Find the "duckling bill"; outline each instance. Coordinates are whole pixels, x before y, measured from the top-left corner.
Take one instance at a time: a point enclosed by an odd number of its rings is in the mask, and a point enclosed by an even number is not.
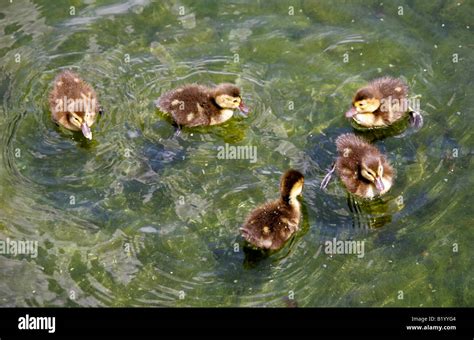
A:
[[[372,199],[377,196],[382,195],[389,191],[393,184],[394,176],[394,170],[384,155],[375,147],[356,135],[348,133],[338,137],[336,141],[338,156],[333,169],[326,176],[320,187],[325,188],[329,181],[332,172],[336,170],[341,180],[349,192],[362,198]]]
[[[72,131],[81,131],[86,138],[91,140],[92,136],[91,127],[95,122],[100,109],[95,90],[75,73],[71,71],[67,70],[57,75],[54,81],[53,88],[49,96],[49,104],[53,120],[60,125]]]
[[[194,84],[188,85],[175,89],[164,94],[155,102],[156,106],[162,111],[170,114],[178,127],[183,126],[195,127],[196,126],[204,126],[220,124],[228,120],[233,116],[234,110],[238,109],[246,117],[248,110],[241,97],[240,89],[236,86],[228,83],[223,83],[213,88],[209,88],[201,85]]]
[[[365,128],[381,128],[390,126],[404,117],[409,113],[411,125],[417,128],[421,128],[423,124],[423,118],[420,113],[411,109],[408,104],[408,86],[401,79],[389,77],[382,77],[372,81],[366,86],[358,90],[354,96],[350,110],[345,113],[346,117],[352,119],[356,124]]]
[[[280,185],[280,198],[274,201],[263,204],[250,213],[243,227],[240,229],[243,237],[251,244],[255,247],[270,250],[276,250],[281,248],[285,243],[299,228],[299,224],[301,213],[300,204],[297,199],[297,196],[301,195],[304,183],[304,176],[297,170],[289,169],[282,177]]]

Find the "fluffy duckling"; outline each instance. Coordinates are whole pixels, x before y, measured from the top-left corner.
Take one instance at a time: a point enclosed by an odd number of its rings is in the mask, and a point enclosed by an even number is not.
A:
[[[193,127],[205,125],[204,126],[220,124],[230,119],[233,115],[233,111],[237,109],[246,117],[248,110],[241,97],[239,88],[233,84],[223,83],[215,87],[211,88],[196,84],[186,85],[163,94],[159,99],[155,101],[156,106],[162,111],[170,114],[178,127],[185,126]]]
[[[338,153],[338,157],[332,169],[326,176],[322,182],[321,187],[325,188],[329,182],[332,173],[336,170],[338,174],[348,191],[357,196],[364,198],[371,199],[377,196],[385,194],[391,187],[393,183],[394,175],[393,169],[385,157],[377,148],[356,135],[348,133],[342,135],[337,138],[336,143]]]
[[[401,79],[389,77],[382,77],[372,81],[366,86],[358,90],[353,99],[351,109],[345,114],[347,118],[352,118],[355,123],[365,128],[377,128],[388,127],[407,115],[410,114],[410,122],[413,127],[420,128],[423,124],[423,119],[420,113],[412,110],[409,106],[408,93],[408,87]]]
[[[282,177],[280,185],[280,199],[265,204],[257,208],[251,212],[244,225],[240,230],[244,238],[253,245],[259,248],[274,250],[281,248],[284,244],[299,228],[299,222],[301,213],[300,208],[300,204],[297,198],[302,192],[304,181],[304,176],[298,171],[291,169],[286,172]]]
[[[53,88],[49,96],[49,102],[53,120],[58,124],[72,131],[81,131],[86,138],[92,140],[92,133],[90,128],[94,123],[100,110],[96,93],[92,87],[75,73],[68,70],[63,71],[55,78]]]

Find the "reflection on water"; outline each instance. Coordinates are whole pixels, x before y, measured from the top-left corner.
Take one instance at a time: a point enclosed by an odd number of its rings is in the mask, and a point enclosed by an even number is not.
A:
[[[0,273],[9,279],[0,281],[0,304],[6,306],[473,306],[474,297],[466,279],[472,259],[470,192],[472,155],[471,97],[466,95],[472,81],[469,72],[473,56],[470,48],[472,2],[338,3],[301,1],[290,15],[286,2],[220,2],[88,1],[76,4],[72,15],[69,2],[3,0],[0,10],[0,90],[3,100],[0,111],[0,239],[38,240],[38,258],[0,255]],[[325,192],[318,187],[334,158],[336,136],[354,130],[344,116],[356,89],[370,80],[385,74],[405,77],[414,96],[419,96],[426,124],[419,132],[404,126],[391,132],[361,131],[385,153],[396,170],[395,185],[386,196],[374,201],[359,201],[348,195],[339,181],[334,179]],[[163,92],[189,81],[209,85],[226,81],[238,84],[251,110],[248,118],[234,118],[221,126],[184,130],[176,137],[170,120],[157,112],[153,103]],[[281,251],[268,254],[248,249],[239,235],[239,228],[252,208],[278,195],[278,179],[291,166],[305,173],[302,228]],[[94,86],[105,111],[93,129],[94,139],[91,143],[78,134],[57,127],[51,120],[46,99],[53,79],[60,70],[71,68]],[[364,241],[365,256],[326,254],[324,242],[334,239]],[[258,161],[217,159],[218,147],[227,144],[256,146]],[[397,299],[398,290],[404,291],[404,300]]]

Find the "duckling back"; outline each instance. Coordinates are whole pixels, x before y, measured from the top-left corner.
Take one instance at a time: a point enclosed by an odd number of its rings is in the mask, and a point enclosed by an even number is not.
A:
[[[377,111],[381,114],[386,125],[390,125],[405,116],[409,109],[407,101],[408,87],[401,79],[389,77],[378,78],[370,82],[369,87],[371,87],[380,94],[381,105]]]
[[[351,133],[347,133],[339,136],[336,140],[336,145],[339,156],[343,158],[347,158],[351,160],[358,160],[362,158],[365,154],[371,152],[379,155],[380,153],[378,149],[363,139]]]
[[[99,111],[99,107],[95,90],[86,82],[80,78],[77,74],[69,70],[65,70],[55,77],[53,89],[49,96],[49,102],[51,111],[54,115],[60,112],[66,112],[67,103],[62,102],[65,100],[72,100],[76,101],[81,100],[90,99],[92,104],[91,111],[97,112]],[[75,113],[85,113],[86,109],[86,105],[75,105]],[[57,104],[61,102],[62,106]]]
[[[274,250],[281,248],[290,237],[297,231],[300,218],[300,210],[292,208],[290,205],[280,200],[265,204],[252,212],[241,229],[242,236],[250,243],[258,248]]]
[[[176,123],[181,126],[188,126],[211,125],[211,118],[218,115],[220,111],[219,108],[213,100],[209,89],[200,85],[193,84],[170,91],[164,94],[155,102],[157,107],[162,111],[170,114]]]
[[[304,182],[304,175],[297,170],[291,169],[284,173],[280,182],[280,199],[263,205],[254,210],[247,219],[241,231],[244,238],[250,243],[259,248],[275,250],[281,248],[284,244],[298,229],[301,212],[300,211],[300,205],[297,200],[297,196],[301,195]]]
[[[403,99],[407,97],[408,93],[408,86],[402,80],[398,78],[394,78],[386,76],[372,80],[369,85],[377,89],[380,93],[382,98],[386,98],[391,97],[394,99]]]

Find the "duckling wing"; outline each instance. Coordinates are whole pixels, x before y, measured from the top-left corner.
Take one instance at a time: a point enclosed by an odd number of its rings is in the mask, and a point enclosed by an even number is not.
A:
[[[356,192],[358,187],[360,183],[358,176],[358,164],[356,159],[350,159],[342,157],[338,157],[336,164],[336,169],[339,176],[341,180],[350,192]]]

